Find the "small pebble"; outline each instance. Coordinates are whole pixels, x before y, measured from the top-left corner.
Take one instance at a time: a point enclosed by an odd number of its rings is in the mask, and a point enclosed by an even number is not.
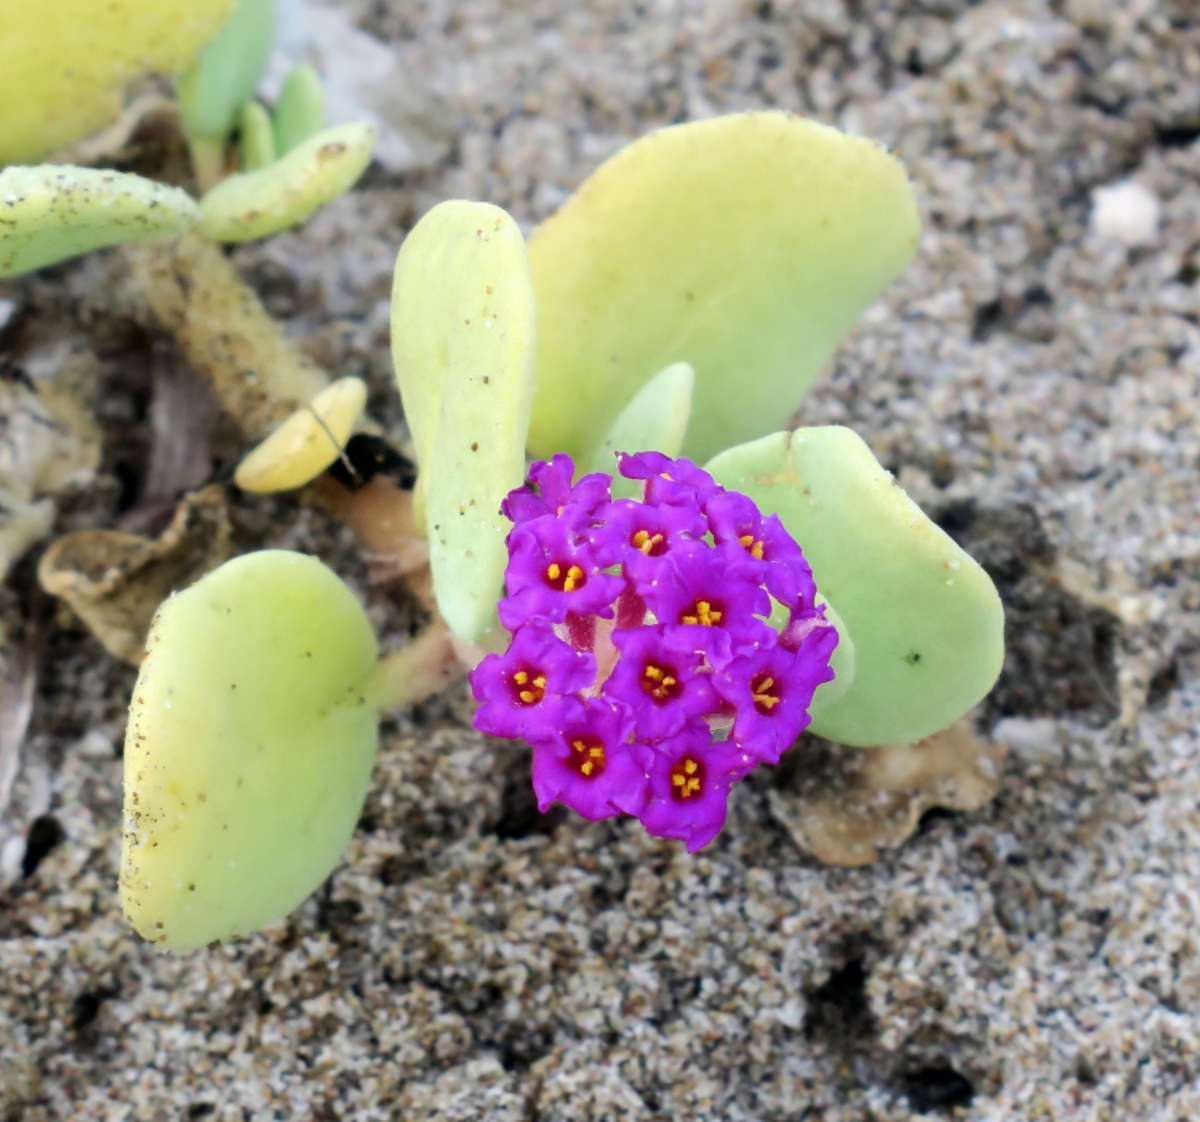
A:
[[[1092,228],[1100,237],[1132,248],[1152,245],[1157,239],[1161,214],[1161,205],[1158,199],[1149,189],[1134,181],[1127,181],[1110,187],[1097,188],[1093,193]]]

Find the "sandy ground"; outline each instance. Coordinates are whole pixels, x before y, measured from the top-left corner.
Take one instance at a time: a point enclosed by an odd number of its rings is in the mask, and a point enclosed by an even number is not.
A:
[[[377,171],[303,230],[237,252],[242,271],[323,363],[370,379],[374,414],[403,435],[386,352],[390,268],[403,233],[427,207],[451,195],[493,200],[531,228],[622,142],[662,124],[765,104],[802,112],[885,141],[911,169],[926,223],[917,262],[865,317],[800,417],[854,426],[917,498],[990,566],[1010,612],[1010,661],[978,727],[1009,750],[999,797],[973,814],[931,813],[904,847],[857,871],[823,867],[797,847],[781,820],[811,746],[736,790],[726,833],[695,858],[631,825],[534,814],[520,751],[474,734],[461,688],[389,724],[369,804],[341,867],[295,915],[251,940],[173,959],[155,954],[123,925],[116,897],[122,713],[132,673],[33,592],[28,560],[9,581],[4,611],[40,618],[45,652],[18,799],[49,798],[21,878],[0,897],[0,1117],[16,1119],[384,1119],[509,1122],[898,1121],[922,1116],[1175,1122],[1200,1117],[1200,289],[1200,15],[1186,0],[911,0],[586,0],[363,0],[360,25],[392,45],[455,139],[435,170],[403,176]],[[99,482],[60,515],[59,529],[112,524],[144,469],[147,385],[163,344],[104,318],[112,253],[0,291],[50,328],[74,331],[100,356],[106,448]],[[319,551],[368,596],[364,567],[344,534],[294,503],[238,501],[238,539]],[[1134,249],[1088,230],[1094,188],[1133,178],[1162,201],[1162,228]],[[385,638],[405,612],[372,602]]]

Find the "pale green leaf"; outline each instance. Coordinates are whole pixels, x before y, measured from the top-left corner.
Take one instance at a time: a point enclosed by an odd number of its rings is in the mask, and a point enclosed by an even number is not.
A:
[[[671,362],[686,361],[695,368],[696,388],[684,453],[698,462],[731,445],[769,432],[786,421],[860,312],[904,267],[916,248],[920,221],[904,168],[878,144],[802,118],[773,111],[721,117],[659,130],[624,149],[599,168],[564,206],[533,234],[529,251],[539,306],[538,379],[529,449],[540,458],[565,450],[587,464],[624,404],[653,375]]]
[[[375,127],[367,123],[359,122],[338,126],[317,134],[275,162],[256,171],[228,176],[201,199],[201,231],[208,237],[219,242],[235,242],[264,237],[305,221],[313,212],[351,188],[369,164],[377,137]]]
[[[82,0],[0,0],[0,165],[31,162],[72,143],[118,117],[126,84],[135,77],[153,72],[175,73],[188,65],[229,16],[234,0]]]
[[[642,387],[619,415],[593,458],[592,470],[613,475],[613,496],[618,497],[640,497],[642,485],[617,475],[616,454],[658,451],[672,457],[680,454],[687,429],[694,385],[694,372],[687,363],[675,363],[661,371]]]
[[[276,0],[238,0],[233,13],[220,31],[204,49],[195,63],[177,82],[176,93],[184,126],[190,136],[208,139],[223,139],[229,134],[242,107],[252,96],[265,70],[274,44],[276,23]]]
[[[183,191],[132,174],[63,165],[43,165],[35,167],[9,167],[0,172],[0,277],[19,275],[101,247],[179,235],[195,224],[200,216],[195,202]]]
[[[487,204],[451,200],[436,207],[408,234],[398,257],[393,288],[392,343],[397,380],[418,459],[435,593],[443,617],[458,637],[476,642],[492,624],[507,556],[504,539],[511,527],[498,508],[505,495],[524,481],[524,452],[532,393],[535,334],[534,298],[523,238],[514,221],[503,210]]]
[[[285,81],[275,106],[273,115],[276,151],[282,156],[324,128],[325,120],[325,98],[321,80],[314,68],[306,64],[292,69]]]
[[[774,434],[721,453],[707,466],[719,483],[750,496],[766,512],[777,512],[810,561],[820,590],[839,614],[854,642],[855,670],[852,685],[843,696],[814,715],[811,731],[842,743],[864,746],[913,742],[950,725],[985,696],[995,682],[1003,660],[1003,611],[993,584],[983,569],[921,511],[852,431],[837,425]]]
[[[287,551],[266,551],[237,557],[164,603],[155,617],[131,703],[125,745],[125,821],[120,882],[125,913],[138,932],[164,949],[184,950],[249,933],[290,912],[328,876],[353,831],[365,798],[376,749],[377,713],[364,699],[363,685],[375,669],[375,641],[366,614],[340,579],[316,559]]]
[[[239,121],[241,169],[245,172],[260,170],[276,160],[275,137],[270,116],[264,106],[256,100],[250,100],[242,107]]]

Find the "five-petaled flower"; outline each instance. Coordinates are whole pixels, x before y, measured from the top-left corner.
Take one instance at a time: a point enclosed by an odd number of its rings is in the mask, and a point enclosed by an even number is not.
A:
[[[496,736],[523,737],[533,745],[533,786],[542,812],[557,799],[592,821],[623,813],[637,816],[651,834],[682,840],[692,852],[715,838],[724,823],[730,787],[760,763],[775,763],[807,725],[815,689],[833,678],[830,660],[838,634],[816,602],[816,584],[802,552],[776,515],[763,515],[747,496],[726,490],[693,463],[652,452],[617,457],[622,476],[644,481],[643,500],[611,499],[610,477],[596,473],[573,482],[574,463],[565,455],[532,466],[526,486],[509,494],[502,509],[513,522],[500,620],[514,635],[506,654],[487,656],[471,675],[478,729]],[[775,600],[788,612],[781,631],[768,622]]]

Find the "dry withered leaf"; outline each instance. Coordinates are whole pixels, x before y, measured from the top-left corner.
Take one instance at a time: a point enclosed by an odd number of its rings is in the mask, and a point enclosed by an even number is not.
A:
[[[101,436],[92,414],[98,364],[94,356],[69,339],[45,344],[21,355],[19,365],[10,366],[0,384],[0,579],[28,547],[51,531],[56,513],[53,497],[72,487],[85,486],[92,480],[101,458]]]
[[[8,634],[9,628],[0,625],[0,817],[5,813],[20,766],[20,752],[32,714],[34,690],[36,682],[36,645],[31,635],[22,642],[12,642]]]
[[[380,583],[403,577],[418,595],[428,582],[428,542],[418,533],[413,515],[412,491],[401,488],[393,477],[379,474],[353,492],[326,473],[314,481],[310,492],[317,503],[352,529],[367,552],[367,560],[374,578]]]
[[[148,93],[137,98],[125,107],[118,119],[103,129],[52,155],[44,162],[83,165],[93,165],[105,161],[110,163],[128,157],[130,144],[137,130],[149,120],[175,127],[179,127],[179,111],[176,101],[156,93]]]
[[[913,834],[923,813],[934,806],[965,812],[985,805],[997,792],[1004,747],[979,741],[966,719],[915,744],[867,749],[849,749],[837,745],[809,750],[798,767],[789,791],[770,791],[770,810],[799,846],[825,863],[843,866],[861,866],[878,859],[880,849],[895,848]]]
[[[220,412],[220,406],[211,385],[171,354],[155,354],[152,363],[152,396],[149,410],[150,432],[149,456],[142,489],[134,507],[120,516],[116,528],[129,533],[153,535],[165,526],[181,497],[203,485],[212,475],[213,460],[211,440]]]
[[[20,556],[31,546],[49,533],[54,524],[57,510],[53,501],[47,499],[36,502],[14,504],[0,511],[0,578],[5,575]]]
[[[48,782],[38,782],[41,760],[28,758],[29,753],[23,751],[32,714],[38,662],[37,638],[31,624],[23,628],[16,620],[0,618],[0,890],[12,882],[20,875],[26,851],[26,836],[31,819],[44,811],[49,799]],[[23,786],[25,797],[13,797],[16,786]],[[24,783],[18,785],[18,779],[24,772]]]
[[[464,675],[467,668],[458,655],[458,642],[443,621],[435,619],[419,636],[403,648],[385,657],[377,669],[373,683],[371,700],[385,709],[395,709],[419,702],[444,689]]]
[[[212,474],[211,434],[219,413],[219,405],[210,385],[176,362],[159,358],[153,366],[153,394],[150,408],[151,440],[150,455],[146,473],[146,489],[140,501],[172,500],[201,486]]]
[[[112,654],[134,664],[140,660],[146,634],[156,607],[172,592],[191,584],[231,556],[230,527],[223,488],[215,483],[182,499],[168,528],[155,540],[113,530],[85,530],[68,535],[51,546],[39,563],[38,576],[44,590],[65,600]]]

